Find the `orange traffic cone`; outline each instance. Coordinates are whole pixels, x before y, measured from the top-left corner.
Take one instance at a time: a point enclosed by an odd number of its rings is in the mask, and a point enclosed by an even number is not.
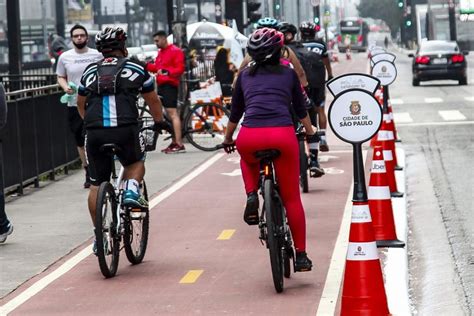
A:
[[[388,109],[390,116],[391,119],[393,123],[393,130],[394,134],[395,142],[401,142],[401,139],[399,138],[397,129],[395,123],[394,119],[393,110],[390,100],[388,102]]]
[[[403,193],[398,191],[395,175],[394,163],[392,149],[389,143],[394,141],[387,140],[385,134],[380,135],[380,130],[379,133],[379,140],[382,146],[383,152],[383,157],[385,162],[385,166],[391,197],[403,197]]]
[[[373,155],[372,166],[369,183],[368,194],[368,202],[371,214],[377,247],[396,247],[403,248],[406,244],[397,238],[393,213],[390,191],[386,172],[382,146],[377,146],[374,148]]]
[[[341,316],[366,315],[389,315],[388,307],[383,278],[374,235],[369,208],[367,202],[353,202],[352,215],[348,249],[344,277],[342,298],[341,305]]]

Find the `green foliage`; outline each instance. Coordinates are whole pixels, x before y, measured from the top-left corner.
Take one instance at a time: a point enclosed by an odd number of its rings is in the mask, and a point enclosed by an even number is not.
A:
[[[384,21],[389,27],[393,36],[398,30],[400,26],[400,22],[402,17],[402,11],[398,6],[398,0],[361,0],[357,8],[361,17],[366,17],[376,19],[380,19]]]

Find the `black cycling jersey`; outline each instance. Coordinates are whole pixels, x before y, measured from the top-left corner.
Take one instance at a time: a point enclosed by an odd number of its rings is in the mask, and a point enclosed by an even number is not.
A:
[[[326,44],[321,40],[312,40],[310,41],[303,41],[302,44],[309,50],[319,55],[323,58],[329,57]]]
[[[99,62],[91,64],[86,68],[82,76],[78,94],[87,97],[87,102],[84,120],[85,129],[96,128],[102,128],[123,126],[137,123],[138,113],[136,105],[138,94],[154,91],[154,78],[145,70],[145,66],[139,62],[131,60],[124,61],[123,58],[112,57],[108,57]]]

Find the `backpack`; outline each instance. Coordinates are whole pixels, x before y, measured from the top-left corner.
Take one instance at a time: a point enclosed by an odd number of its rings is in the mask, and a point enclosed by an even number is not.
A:
[[[322,56],[310,50],[300,43],[292,43],[288,45],[293,50],[301,64],[301,65],[305,72],[306,77],[310,87],[320,87],[324,85],[326,72],[324,64],[322,60]]]
[[[126,58],[108,57],[99,62],[98,61],[97,76],[97,93],[100,95],[115,95],[119,89],[119,76],[127,60]]]

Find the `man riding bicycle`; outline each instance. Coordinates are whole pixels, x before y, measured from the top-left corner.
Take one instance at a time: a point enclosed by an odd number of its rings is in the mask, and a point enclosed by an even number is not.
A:
[[[96,35],[95,42],[98,51],[102,53],[104,57],[101,61],[89,65],[83,73],[78,93],[78,110],[83,119],[86,130],[86,157],[88,162],[91,184],[88,200],[89,211],[93,222],[95,218],[98,187],[102,182],[110,180],[111,170],[110,157],[100,149],[102,145],[113,143],[120,149],[115,153],[124,167],[124,191],[122,205],[130,207],[147,207],[147,201],[141,196],[140,185],[145,174],[144,161],[144,141],[139,132],[140,128],[136,103],[139,92],[146,102],[155,121],[155,129],[165,129],[167,124],[163,122],[162,106],[154,89],[154,80],[145,69],[143,64],[126,58],[128,54],[125,43],[127,38],[125,31],[119,27],[107,27]]]

